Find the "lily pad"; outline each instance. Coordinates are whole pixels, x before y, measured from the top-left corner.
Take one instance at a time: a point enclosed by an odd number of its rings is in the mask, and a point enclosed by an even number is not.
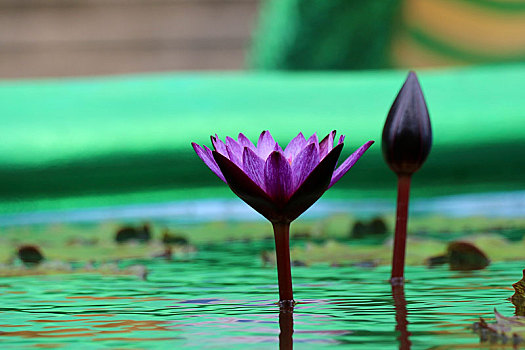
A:
[[[485,268],[489,265],[490,261],[483,251],[481,250],[472,243],[459,241],[449,243],[447,250],[451,270],[461,271],[478,270]]]
[[[480,342],[489,342],[493,344],[511,344],[515,346],[524,342],[525,336],[525,317],[520,316],[506,317],[502,315],[495,309],[494,311],[496,323],[490,323],[480,317],[480,321],[474,324],[474,331],[480,335]]]
[[[89,262],[83,266],[75,267],[66,262],[60,261],[49,261],[30,268],[24,265],[15,266],[11,265],[0,264],[0,277],[30,276],[43,275],[74,274],[93,274],[119,276],[135,276],[145,280],[148,272],[144,265],[138,264],[133,265],[123,268],[119,267],[117,263],[105,263],[95,266]]]
[[[511,298],[511,302],[516,306],[516,314],[521,316],[525,316],[525,268],[523,271],[523,278],[519,281],[513,284],[513,287],[515,291]]]
[[[484,252],[472,243],[464,241],[453,241],[448,245],[446,254],[431,257],[426,261],[427,265],[431,267],[442,265],[448,263],[451,270],[458,271],[464,271],[479,270],[487,267],[490,263],[490,261]]]
[[[361,244],[354,241],[342,241],[330,240],[320,243],[307,242],[306,244],[293,246],[291,253],[292,260],[299,261],[309,266],[313,264],[329,264],[335,266],[355,265],[356,263],[371,262],[375,265],[387,265],[391,263],[392,245],[394,241],[390,238],[382,244]],[[525,248],[525,241],[517,242],[511,242],[501,236],[493,234],[478,234],[466,236],[461,239],[461,245],[456,242],[452,242],[453,259],[452,270],[460,271],[481,269],[487,265],[489,261],[510,261],[523,259],[523,252]],[[406,265],[428,265],[428,258],[443,255],[443,252],[447,252],[449,244],[443,241],[427,238],[419,238],[415,236],[409,236],[407,242]],[[267,252],[265,263],[275,264],[272,252]],[[462,256],[457,254],[461,249],[467,253]],[[448,254],[445,262],[449,261]]]

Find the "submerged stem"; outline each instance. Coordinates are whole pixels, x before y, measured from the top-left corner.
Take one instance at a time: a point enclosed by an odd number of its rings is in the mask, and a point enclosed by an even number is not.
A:
[[[278,279],[280,302],[281,307],[288,307],[293,306],[294,302],[293,297],[292,282],[291,271],[290,256],[289,231],[290,223],[285,223],[277,222],[273,223],[276,251]]]
[[[393,255],[392,266],[391,284],[395,285],[404,284],[404,268],[405,262],[406,240],[408,209],[410,188],[411,176],[409,175],[399,175],[398,180],[398,187],[397,208]]]

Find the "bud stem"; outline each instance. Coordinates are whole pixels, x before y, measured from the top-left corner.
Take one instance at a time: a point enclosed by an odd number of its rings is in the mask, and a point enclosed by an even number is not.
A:
[[[282,307],[293,306],[294,303],[293,296],[291,270],[290,256],[289,231],[290,223],[275,222],[273,225],[276,250],[278,277],[280,304]]]
[[[407,226],[408,210],[410,187],[411,179],[411,175],[398,175],[398,187],[397,208],[393,255],[392,266],[392,273],[390,281],[392,285],[400,285],[404,283],[404,268],[405,260],[406,240]]]

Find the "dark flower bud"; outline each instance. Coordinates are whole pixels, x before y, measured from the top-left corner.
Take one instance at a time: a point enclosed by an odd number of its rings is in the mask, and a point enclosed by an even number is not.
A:
[[[382,152],[387,163],[392,170],[399,175],[410,175],[419,169],[422,165],[430,152],[432,141],[431,125],[425,100],[422,91],[415,73],[411,71],[396,98],[388,114],[383,131],[382,138]]]

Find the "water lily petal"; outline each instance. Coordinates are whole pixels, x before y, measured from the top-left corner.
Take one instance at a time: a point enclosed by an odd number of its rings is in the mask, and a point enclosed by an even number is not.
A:
[[[231,190],[240,198],[258,212],[271,221],[277,217],[275,205],[273,204],[272,200],[255,182],[250,179],[246,173],[226,157],[216,151],[212,152],[213,157],[224,176]]]
[[[232,138],[228,136],[226,138],[226,145],[235,153],[240,156],[242,155],[244,147],[240,145],[237,141]]]
[[[243,169],[246,174],[260,187],[264,190],[266,189],[265,183],[264,170],[265,162],[252,150],[248,147],[244,147],[242,162],[243,160]]]
[[[330,183],[329,188],[335,184],[357,161],[364,153],[375,141],[369,141],[360,147],[345,160],[334,172]]]
[[[217,133],[215,136],[211,136],[211,141],[214,148],[217,151],[223,155],[227,157],[229,157],[228,153],[227,148],[223,141],[218,138]]]
[[[226,137],[226,143],[228,155],[230,160],[231,160],[237,165],[242,168],[242,164],[243,147],[239,144],[234,139],[230,137]]]
[[[192,142],[192,146],[195,151],[201,160],[209,167],[211,171],[217,175],[222,181],[226,182],[224,175],[223,175],[214,159],[212,155],[212,151],[207,147],[205,145],[203,150],[198,144]]]
[[[310,136],[306,143],[308,144],[312,143],[316,143],[318,145],[319,143],[317,133],[315,133],[311,136]]]
[[[269,154],[275,150],[276,141],[275,141],[268,130],[262,132],[258,140],[257,148],[257,152],[259,156],[260,157],[264,160],[266,160]]]
[[[274,150],[268,157],[265,163],[264,171],[265,175],[265,180],[266,192],[274,201],[277,205],[282,204],[284,205],[293,190],[292,170],[290,165],[282,153]]]
[[[306,140],[303,134],[300,132],[296,137],[291,140],[285,149],[284,152],[285,157],[287,158],[289,162],[293,162],[293,160],[306,145]]]
[[[337,161],[344,145],[341,144],[333,148],[333,149],[317,166],[300,186],[295,191],[290,198],[286,206],[283,210],[287,219],[291,221],[295,220],[300,215],[318,200],[328,187]]]
[[[319,142],[318,137],[316,133],[315,133],[306,141],[307,145],[311,144],[312,143],[316,145],[316,149],[319,154]]]
[[[246,147],[250,148],[251,150],[256,151],[256,147],[253,144],[243,133],[239,133],[238,138],[238,142],[243,148]]]
[[[316,150],[315,144],[311,143],[302,150],[295,158],[292,163],[293,185],[294,190],[300,186],[312,171],[319,163],[320,159],[319,155]]]
[[[345,139],[345,135],[340,135],[340,136],[338,144],[342,144],[343,143]]]
[[[336,133],[335,129],[333,131],[328,134],[319,144],[320,153],[320,157],[321,159],[325,157],[332,149],[333,148],[334,140]]]

